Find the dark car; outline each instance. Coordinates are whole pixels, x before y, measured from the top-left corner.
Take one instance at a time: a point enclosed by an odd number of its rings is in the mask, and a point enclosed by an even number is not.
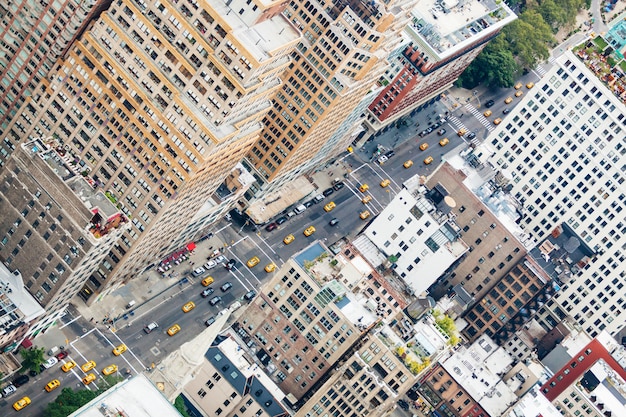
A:
[[[471,132],[467,135],[467,139],[474,139],[476,136],[477,135],[473,132]]]
[[[430,127],[426,129],[427,134],[431,133],[432,131],[433,133],[434,128],[432,127]]]
[[[316,202],[313,198],[313,200],[308,201],[304,203],[304,206],[307,208],[311,207],[312,205],[316,203]]]
[[[398,401],[398,405],[401,409],[406,410],[410,409],[409,408],[409,403],[406,401],[401,399],[399,400]]]
[[[332,226],[334,226],[338,224],[339,222],[340,221],[336,218],[334,218],[328,223]]]
[[[395,154],[396,153],[392,150],[388,151],[384,154],[384,155],[389,158],[393,157]]]
[[[506,108],[503,110],[503,114],[508,114],[511,110],[510,108]]]
[[[65,358],[69,355],[69,352],[67,351],[62,351],[56,355],[56,357],[59,361]]]
[[[30,380],[29,376],[25,375],[20,375],[13,380],[13,385],[17,387],[19,387],[25,384]]]
[[[230,282],[227,282],[220,287],[220,288],[222,292],[226,292],[232,288],[233,286],[234,285]]]
[[[205,323],[207,327],[212,325],[215,322],[215,318],[213,317],[211,317],[205,321]]]
[[[441,129],[437,132],[440,136],[445,134],[446,133],[446,129],[443,128]]]
[[[235,267],[236,263],[237,263],[235,259],[231,259],[226,263],[225,262],[224,267],[229,270],[231,270]]]
[[[327,197],[328,196],[334,193],[335,189],[331,187],[332,188],[329,188],[323,191],[323,195]]]
[[[274,222],[278,225],[280,225],[286,222],[287,220],[287,218],[285,217],[281,217],[279,218]]]
[[[247,301],[251,301],[256,295],[256,291],[252,290],[245,294],[243,298]]]
[[[214,292],[214,289],[210,287],[202,291],[201,296],[204,298],[208,297],[210,295]]]
[[[486,105],[487,109],[488,108],[492,107],[495,103],[495,101],[494,100],[491,100],[487,101],[485,105]]]
[[[220,302],[221,302],[222,298],[218,296],[214,296],[209,302],[210,305],[214,306]]]
[[[337,191],[343,188],[346,185],[342,182],[339,182],[337,183],[332,187]]]
[[[265,227],[266,232],[267,230],[268,232],[276,229],[278,225],[274,222],[273,222],[269,224]]]

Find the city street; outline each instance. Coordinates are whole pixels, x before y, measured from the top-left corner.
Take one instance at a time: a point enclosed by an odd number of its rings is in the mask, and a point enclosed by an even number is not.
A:
[[[462,127],[476,133],[476,141],[481,141],[494,127],[492,122],[495,117],[506,119],[503,109],[517,105],[519,97],[508,105],[503,101],[517,91],[512,88],[486,93],[451,111],[449,117],[440,127],[447,131],[439,135],[436,129],[420,138],[420,132],[438,117],[439,110],[445,113],[448,101],[438,102],[429,110],[416,116],[426,120],[395,128],[365,143],[363,147],[343,156],[331,167],[317,175],[327,176],[326,185],[337,176],[333,172],[341,171],[344,187],[331,192],[321,201],[313,203],[303,212],[288,219],[271,231],[262,226],[253,231],[239,219],[223,220],[215,225],[211,245],[218,245],[225,257],[237,261],[231,271],[219,265],[198,277],[192,277],[191,271],[209,258],[213,248],[208,241],[198,242],[194,252],[195,266],[190,260],[179,265],[163,276],[150,272],[119,290],[117,304],[101,303],[108,308],[105,322],[102,317],[84,317],[72,307],[59,327],[67,341],[69,357],[29,381],[10,397],[0,400],[2,415],[12,411],[12,403],[27,394],[33,402],[19,414],[26,416],[39,416],[48,402],[53,401],[63,387],[98,389],[105,381],[99,378],[104,367],[115,363],[121,376],[132,376],[151,368],[186,341],[191,339],[206,327],[206,320],[238,301],[244,304],[243,295],[251,290],[258,291],[265,280],[277,272],[267,273],[264,268],[272,262],[279,268],[285,261],[318,239],[328,246],[345,237],[352,239],[387,206],[401,188],[403,182],[414,176],[429,176],[451,149],[467,143],[467,139],[456,134]],[[93,372],[99,379],[86,386],[81,381],[86,374],[79,367],[91,359],[97,364]],[[389,150],[393,144],[397,145],[385,161],[379,163],[373,155],[380,144]],[[210,286],[215,292],[204,299],[200,293],[206,288],[199,282],[209,274],[215,280]],[[49,393],[43,387],[54,378],[60,381],[61,387]],[[79,365],[65,374],[61,369],[62,363],[72,359]],[[113,356],[112,349],[123,342],[129,349],[119,356]],[[494,114],[488,119],[483,116],[487,100],[495,100],[489,110]],[[135,300],[138,292],[142,294],[141,302],[131,309],[122,307]],[[531,72],[522,79],[523,84],[537,81],[537,74]],[[181,330],[171,337],[165,332],[176,323]],[[245,263],[256,255],[260,262],[250,269]],[[181,308],[191,300],[196,307],[185,314]],[[148,334],[142,329],[154,321],[159,326]],[[208,304],[214,295],[223,298],[214,307]],[[302,232],[311,225],[316,231],[308,238]],[[224,293],[219,289],[227,281],[234,285]],[[364,221],[358,215],[366,209],[372,214]],[[324,206],[332,201],[336,206],[329,212],[324,211]],[[294,241],[287,245],[282,240],[292,233]],[[445,146],[440,146],[439,141],[446,136],[450,142]],[[432,164],[424,164],[425,157],[433,157]],[[408,160],[414,161],[408,169],[402,165]],[[389,186],[381,187],[381,181],[389,179]],[[364,183],[369,186],[365,192],[358,190]],[[424,143],[429,147],[423,151],[418,148]],[[525,85],[521,90],[525,94],[530,94]],[[361,201],[368,196],[372,198],[365,204]],[[338,221],[334,226],[329,223],[334,218]]]

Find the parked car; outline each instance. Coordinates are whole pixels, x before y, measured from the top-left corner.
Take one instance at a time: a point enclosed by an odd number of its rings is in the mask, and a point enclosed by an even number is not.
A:
[[[67,351],[62,351],[55,356],[59,361],[65,358],[69,355],[69,352]]]
[[[13,385],[9,385],[2,389],[2,397],[6,397],[5,398],[13,394],[17,391],[17,388]]]
[[[334,193],[335,189],[331,187],[332,188],[329,188],[323,191],[323,195],[325,196],[329,196]]]
[[[343,182],[339,182],[335,184],[334,185],[333,187],[335,191],[337,191],[343,188],[345,184]]]
[[[215,260],[211,259],[205,263],[203,267],[207,270],[209,270],[217,266],[217,262]]]
[[[276,220],[276,224],[279,225],[280,225],[286,222],[287,220],[287,218],[283,216],[284,217],[280,217]]]
[[[248,292],[242,297],[247,301],[251,301],[256,296],[256,292],[254,290],[252,290]]]
[[[273,222],[271,223],[269,223],[265,228],[265,230],[269,232],[274,230],[278,227],[277,223]]]
[[[206,320],[205,324],[207,327],[212,325],[216,321],[214,317],[210,317],[210,318]]]
[[[192,273],[194,277],[198,277],[205,273],[206,272],[205,268],[201,267],[197,267]]]
[[[446,129],[443,128],[439,130],[438,129],[437,134],[441,136],[445,134],[446,133]]]
[[[52,357],[50,358],[41,365],[46,369],[48,369],[50,368],[59,362],[57,358],[56,357]]]

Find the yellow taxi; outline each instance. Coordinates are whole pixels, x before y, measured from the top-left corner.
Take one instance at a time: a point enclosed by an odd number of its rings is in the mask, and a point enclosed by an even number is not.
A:
[[[515,93],[515,97],[521,97],[523,95],[523,91],[518,91]]]
[[[330,202],[324,206],[324,210],[327,212],[329,212],[333,210],[336,206],[336,205],[333,201]]]
[[[383,179],[385,180],[381,181],[380,186],[384,188],[390,185],[390,180],[388,179]]]
[[[105,375],[110,375],[118,371],[118,369],[117,365],[113,364],[111,364],[103,369],[102,372]]]
[[[431,164],[434,160],[432,156],[428,156],[428,157],[423,160],[425,161],[423,161],[425,165],[427,165]]]
[[[68,372],[75,367],[76,367],[76,362],[72,361],[67,361],[69,362],[64,363],[61,368],[63,372]]]
[[[532,89],[534,87],[534,83],[532,82],[530,82],[526,84],[526,86],[528,89]]]
[[[492,111],[490,110],[488,110],[483,113],[484,117],[490,117],[492,115]]]
[[[359,216],[360,218],[364,220],[370,217],[370,212],[368,210],[364,210],[366,211],[361,212]]]
[[[504,100],[505,104],[510,104],[513,100],[513,98],[512,97],[508,97]]]
[[[250,269],[251,268],[257,265],[260,261],[260,259],[256,256],[253,257],[247,261],[247,265]]]
[[[367,204],[368,203],[372,200],[372,196],[368,196],[370,195],[366,196],[361,200],[363,204]]]
[[[359,188],[359,190],[363,193],[365,193],[369,188],[370,187],[366,184],[362,184]]]
[[[496,119],[492,122],[496,125],[500,124],[502,121],[501,117]]]
[[[422,143],[419,147],[419,148],[421,151],[425,151],[427,148],[428,150],[429,144],[427,143]]]
[[[89,373],[89,374],[85,376],[82,380],[82,382],[86,385],[87,385],[96,380],[96,377],[94,373]]]
[[[202,285],[206,287],[207,286],[211,285],[214,281],[213,277],[209,276],[209,277],[204,278],[201,282]]]
[[[447,145],[448,143],[449,145],[449,140],[446,136],[446,138],[444,138],[439,141],[439,145],[442,146],[442,147]]]
[[[523,85],[521,82],[517,82],[519,83],[515,84],[514,88],[517,90],[521,89]]]
[[[22,409],[29,405],[31,402],[30,398],[26,396],[17,401],[13,404],[13,408],[17,411],[21,410]]]
[[[45,390],[48,392],[50,392],[52,391],[60,386],[60,381],[57,379],[55,379],[51,381],[45,386]]]
[[[283,240],[284,244],[288,245],[288,244],[292,243],[295,239],[294,235],[292,234],[288,234]]]
[[[92,369],[96,367],[96,362],[94,361],[89,361],[81,366],[81,370],[82,368],[83,372],[87,372]]]
[[[267,273],[271,273],[272,272],[276,269],[276,265],[273,263],[269,263],[271,264],[266,265],[264,269]]]
[[[186,313],[194,309],[195,308],[195,304],[193,301],[189,301],[182,307],[182,311],[185,313]]]
[[[112,353],[116,356],[118,356],[127,351],[127,347],[125,344],[121,344],[113,349]]]
[[[461,128],[457,133],[458,136],[463,136],[469,131],[465,128]]]
[[[309,236],[311,236],[316,230],[314,226],[310,226],[304,230],[303,234],[308,237]]]
[[[170,336],[172,336],[179,332],[181,329],[181,327],[177,324],[176,324],[167,329],[167,334]]]
[[[406,161],[403,165],[403,167],[407,169],[411,167],[413,165],[413,161],[411,160]]]

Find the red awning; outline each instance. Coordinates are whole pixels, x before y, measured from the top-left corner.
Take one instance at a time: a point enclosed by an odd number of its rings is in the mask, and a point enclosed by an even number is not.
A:
[[[26,338],[21,342],[21,346],[25,348],[30,348],[33,344],[30,339]]]
[[[192,251],[196,248],[196,244],[194,242],[190,242],[192,243],[187,244],[186,248],[188,249],[186,250]]]

